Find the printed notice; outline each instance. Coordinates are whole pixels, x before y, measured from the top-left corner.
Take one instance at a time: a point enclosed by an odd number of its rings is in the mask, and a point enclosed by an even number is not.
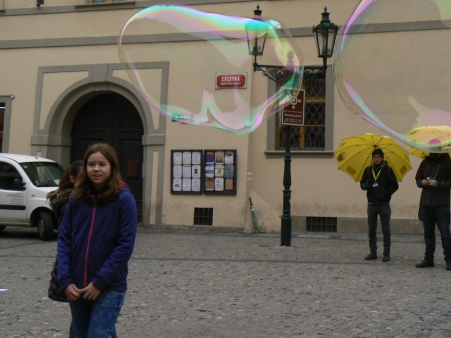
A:
[[[206,156],[205,163],[209,164],[213,164],[215,160],[215,152],[211,151],[207,151],[206,154]]]
[[[178,165],[182,164],[182,153],[180,152],[174,152],[173,155],[173,164],[176,165],[176,164]]]
[[[182,191],[182,180],[179,178],[174,178],[173,181],[173,191]]]
[[[205,190],[210,191],[214,191],[215,186],[214,177],[206,177],[205,182]]]
[[[224,152],[222,151],[216,151],[215,154],[215,163],[222,163],[220,164],[224,163]]]
[[[183,152],[183,164],[191,164],[191,152],[185,151],[187,152]]]
[[[229,151],[226,151],[225,154],[225,164],[233,164],[234,162],[234,156],[233,152]]]
[[[173,177],[176,178],[181,178],[182,176],[182,166],[180,165],[174,165],[173,170]]]
[[[187,178],[183,178],[182,183],[182,190],[185,191],[191,191],[191,179]]]
[[[234,188],[234,186],[233,181],[235,180],[228,178],[226,178],[225,181],[225,190],[233,190]]]
[[[192,191],[200,191],[201,189],[201,181],[202,180],[193,178],[192,181]]]
[[[186,178],[190,178],[191,176],[191,172],[192,170],[191,165],[183,165],[183,177]]]
[[[222,165],[216,165],[215,168],[215,177],[223,177],[224,175],[224,166]]]
[[[215,178],[215,191],[223,191],[224,189],[224,179],[222,178]]]
[[[201,166],[199,165],[193,165],[192,168],[192,177],[195,178],[201,178]]]
[[[225,166],[224,177],[227,178],[233,178],[234,176],[234,166],[231,164],[226,164]]]
[[[202,157],[200,152],[193,152],[192,155],[192,164],[201,164],[201,157]]]

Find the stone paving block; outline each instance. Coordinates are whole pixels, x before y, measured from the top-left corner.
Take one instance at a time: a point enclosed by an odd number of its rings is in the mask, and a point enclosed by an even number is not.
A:
[[[369,250],[367,236],[307,233],[293,234],[291,248],[280,247],[280,234],[251,234],[204,231],[171,231],[139,229],[134,253],[129,265],[129,287],[123,309],[117,324],[118,337],[219,337],[274,337],[278,338],[293,337],[430,337],[451,337],[451,296],[448,290],[451,271],[446,271],[441,248],[437,247],[435,268],[417,269],[413,266],[422,260],[424,245],[421,237],[410,236],[393,236],[391,262],[367,261],[363,259]],[[46,297],[51,268],[56,255],[56,241],[44,242],[39,239],[34,229],[8,228],[0,234],[0,289],[9,289],[0,293],[0,337],[67,337],[70,320],[68,304],[51,301]]]

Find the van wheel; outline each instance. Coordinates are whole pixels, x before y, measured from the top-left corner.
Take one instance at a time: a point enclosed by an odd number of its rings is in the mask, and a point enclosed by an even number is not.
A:
[[[37,217],[37,225],[39,236],[42,240],[47,241],[52,239],[54,235],[54,231],[53,220],[50,214],[46,212],[40,212]]]
[[[0,226],[0,232],[3,231],[6,227],[7,226]]]

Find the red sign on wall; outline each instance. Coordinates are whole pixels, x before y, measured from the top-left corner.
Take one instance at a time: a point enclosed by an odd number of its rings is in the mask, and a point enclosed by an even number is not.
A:
[[[216,76],[216,89],[246,89],[247,87],[247,73],[237,73],[233,74],[217,73]]]

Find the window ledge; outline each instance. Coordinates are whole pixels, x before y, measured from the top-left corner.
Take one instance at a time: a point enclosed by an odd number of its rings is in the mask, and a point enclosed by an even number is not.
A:
[[[333,157],[334,151],[306,151],[292,150],[290,151],[291,157],[317,158],[329,158]],[[272,150],[269,151],[265,151],[265,154],[267,158],[283,158],[285,155],[285,151],[283,150],[276,151]]]
[[[80,4],[75,6],[76,9],[84,10],[89,9],[101,9],[112,8],[116,9],[121,8],[119,9],[128,8],[134,8],[135,2],[136,1],[122,1],[124,2],[103,3],[102,3]]]

